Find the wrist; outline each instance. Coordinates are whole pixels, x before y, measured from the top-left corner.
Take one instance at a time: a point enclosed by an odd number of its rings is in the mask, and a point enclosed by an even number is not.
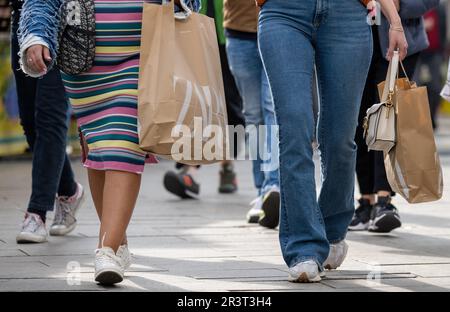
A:
[[[393,31],[404,32],[404,30],[402,26],[400,25],[401,26],[396,26],[391,24],[390,27],[390,31]]]
[[[390,19],[390,23],[391,27],[396,27],[403,28],[401,19],[398,15],[394,17],[391,17]]]

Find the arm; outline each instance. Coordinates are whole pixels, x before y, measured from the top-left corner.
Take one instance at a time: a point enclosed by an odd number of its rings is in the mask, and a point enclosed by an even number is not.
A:
[[[34,77],[40,76],[46,73],[47,67],[44,60],[51,65],[52,61],[56,57],[58,29],[59,25],[58,12],[62,2],[61,0],[27,0],[24,3],[21,13],[18,36],[20,47],[20,61],[22,69],[24,72]],[[37,62],[29,62],[31,59]],[[33,49],[28,48],[33,47]]]
[[[392,0],[379,0],[384,14],[388,20],[391,26],[389,33],[389,47],[386,58],[389,60],[392,58],[394,50],[398,49],[399,51],[400,59],[402,60],[406,57],[408,45],[406,39],[400,17],[398,13],[395,5]]]
[[[431,9],[439,5],[439,0],[400,0],[400,6],[399,14],[402,19],[419,18]]]

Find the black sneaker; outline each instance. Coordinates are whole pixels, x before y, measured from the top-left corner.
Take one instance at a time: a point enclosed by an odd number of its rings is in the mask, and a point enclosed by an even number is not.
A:
[[[233,167],[230,163],[226,165],[222,166],[222,170],[220,172],[220,181],[219,190],[218,188],[219,193],[227,194],[234,193],[238,190],[237,184],[236,173],[234,172]]]
[[[361,231],[368,230],[371,216],[371,214],[373,207],[370,203],[370,200],[362,198],[357,201],[359,201],[359,205],[357,209],[356,209],[352,220],[348,228],[351,231]]]
[[[278,187],[274,187],[264,195],[261,209],[262,209],[261,216],[259,220],[259,224],[264,227],[271,229],[273,229],[277,227],[279,223],[280,211],[280,192]]]
[[[171,171],[167,172],[164,177],[164,186],[166,190],[175,195],[183,199],[195,199],[198,197],[200,189],[200,185],[194,180],[190,174],[187,174],[183,169],[178,173]]]
[[[395,229],[401,227],[401,221],[396,207],[393,204],[392,206],[390,197],[379,197],[377,202],[374,207],[372,211],[369,229],[370,232],[386,233],[390,232]]]

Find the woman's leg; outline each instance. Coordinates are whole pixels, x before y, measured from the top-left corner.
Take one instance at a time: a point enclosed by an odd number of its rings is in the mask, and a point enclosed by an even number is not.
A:
[[[102,204],[100,235],[99,247],[106,246],[111,248],[116,252],[118,248],[122,243],[125,238],[125,233],[134,209],[139,191],[141,180],[141,175],[133,173],[120,171],[106,171],[105,174]]]
[[[261,54],[273,94],[275,109],[279,127],[281,210],[280,221],[280,243],[284,259],[287,265],[292,268],[301,262],[312,260],[321,265],[327,257],[329,252],[329,247],[320,210],[317,204],[312,144],[314,136],[314,121],[312,99],[312,83],[314,67],[314,49],[312,41],[313,24],[311,22],[315,15],[316,1],[299,1],[277,0],[267,2],[262,8],[259,23],[259,41]]]
[[[88,176],[91,194],[94,204],[96,210],[100,221],[102,217],[103,203],[103,197],[105,181],[105,171],[101,170],[88,169]]]
[[[101,170],[88,169],[88,176],[91,194],[97,214],[100,220],[102,219],[103,201],[104,192],[105,178],[105,171]],[[127,239],[126,234],[121,244],[127,244]]]
[[[250,40],[228,37],[226,46],[229,65],[232,73],[235,79],[236,84],[243,101],[245,121],[246,126],[254,126],[255,130],[252,134],[256,135],[260,125],[264,124],[261,100],[261,84],[259,83],[261,78],[262,64],[260,59],[256,40]],[[257,150],[250,150],[250,156],[253,161],[253,175],[255,188],[258,190],[258,195],[261,195],[264,179],[264,172],[260,169],[263,163]],[[253,142],[250,136],[248,145],[252,148],[252,144],[259,145],[260,142]]]
[[[342,1],[336,2],[330,1],[325,12],[326,16],[320,24],[317,33],[316,62],[320,91],[320,111],[318,127],[318,140],[321,153],[323,183],[319,200],[319,204],[325,224],[328,241],[332,243],[336,243],[344,239],[354,212],[354,177],[357,147],[354,139],[358,118],[359,109],[372,55],[372,38],[370,28],[366,21],[366,9],[357,1]]]

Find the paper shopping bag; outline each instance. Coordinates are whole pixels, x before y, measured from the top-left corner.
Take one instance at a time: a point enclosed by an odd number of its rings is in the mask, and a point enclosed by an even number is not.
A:
[[[395,147],[385,154],[385,165],[387,177],[391,188],[402,196],[410,203],[419,203],[433,201],[440,199],[443,193],[443,176],[438,153],[436,147],[428,101],[427,87],[419,87],[414,83],[410,82],[407,78],[397,79],[396,90],[394,98],[396,118],[396,129],[397,141]],[[379,84],[379,91],[383,88],[383,84]]]
[[[214,21],[210,18],[193,12],[184,20],[175,20],[173,0],[167,5],[144,4],[143,13],[138,99],[139,137],[140,147],[145,151],[186,164],[202,164],[220,161],[227,157],[228,150],[226,106],[218,45]]]

